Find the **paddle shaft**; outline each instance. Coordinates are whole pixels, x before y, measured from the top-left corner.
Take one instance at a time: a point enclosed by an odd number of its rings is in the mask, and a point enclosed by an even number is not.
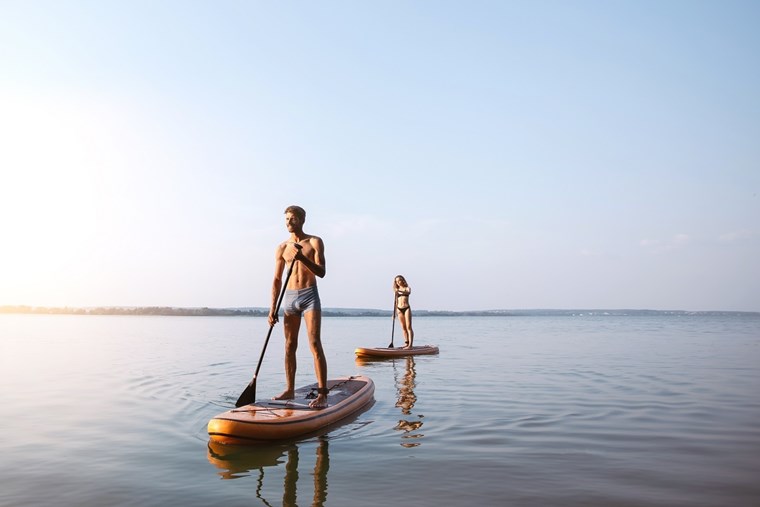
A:
[[[391,342],[388,348],[394,348],[394,339],[395,325],[396,315],[397,299],[397,295],[394,290],[394,301],[392,315],[392,333]]]
[[[255,401],[256,397],[256,385],[257,379],[272,331],[275,323],[272,323],[269,328],[255,372],[251,381],[240,396],[236,403],[236,407],[247,405]],[[277,316],[285,293],[286,288],[292,273],[296,261],[294,258],[291,263],[277,301],[275,312],[275,316]]]

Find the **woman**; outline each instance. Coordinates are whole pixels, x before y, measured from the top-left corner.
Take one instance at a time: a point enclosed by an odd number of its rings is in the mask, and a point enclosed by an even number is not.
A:
[[[396,302],[395,306],[400,324],[403,330],[405,341],[405,348],[410,349],[413,345],[414,333],[412,327],[412,312],[409,303],[409,297],[411,290],[405,278],[401,275],[397,275],[394,280],[393,287]]]

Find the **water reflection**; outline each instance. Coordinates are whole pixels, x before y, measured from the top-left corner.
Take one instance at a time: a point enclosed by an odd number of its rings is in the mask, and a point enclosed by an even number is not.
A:
[[[254,475],[248,472],[258,472],[256,495],[265,505],[282,505],[286,507],[297,507],[297,487],[299,480],[299,445],[294,443],[266,446],[244,446],[226,445],[208,441],[208,461],[220,469],[219,475],[224,479],[234,479]],[[320,436],[316,449],[315,463],[313,471],[313,494],[311,506],[316,507],[323,506],[327,496],[327,476],[329,469],[328,439]],[[284,471],[282,502],[271,503],[264,497],[265,475],[265,468],[272,467],[278,468],[285,462]]]
[[[401,409],[402,415],[407,417],[400,419],[394,430],[403,432],[402,441],[401,445],[405,447],[414,447],[418,446],[422,443],[416,440],[425,436],[418,431],[423,425],[423,421],[421,420],[424,416],[420,414],[415,417],[412,410],[417,400],[414,390],[416,386],[416,376],[415,361],[413,356],[404,358],[404,371],[400,375],[395,360],[393,366],[395,383],[397,390],[397,401],[395,406]]]
[[[393,429],[403,433],[401,445],[405,447],[416,447],[422,444],[420,440],[424,435],[419,431],[423,425],[424,414],[414,414],[413,409],[417,401],[417,397],[415,393],[416,381],[416,365],[414,356],[408,356],[401,358],[379,358],[357,357],[355,361],[358,366],[368,366],[374,364],[391,363],[397,395],[395,406],[401,409],[402,418]]]

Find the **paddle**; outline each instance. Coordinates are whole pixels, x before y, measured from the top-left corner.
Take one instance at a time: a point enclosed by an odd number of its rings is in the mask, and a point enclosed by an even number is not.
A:
[[[391,342],[388,348],[394,348],[393,337],[394,339],[395,323],[396,310],[397,302],[397,293],[396,295],[394,291],[394,302],[392,316],[393,323],[392,324],[392,333]]]
[[[237,400],[235,406],[239,407],[253,403],[256,397],[256,381],[272,331],[274,327],[274,323],[272,323],[269,328],[263,348],[254,374],[251,381]],[[296,261],[294,258],[288,270],[286,277],[279,295],[275,311],[276,316],[279,312],[280,307],[284,296],[286,288],[294,267]]]

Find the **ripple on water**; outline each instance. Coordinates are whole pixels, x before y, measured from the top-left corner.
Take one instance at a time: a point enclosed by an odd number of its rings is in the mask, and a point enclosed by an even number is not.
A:
[[[329,505],[464,505],[605,505],[667,506],[752,505],[760,495],[755,477],[760,451],[760,414],[757,328],[736,327],[739,338],[701,333],[699,321],[616,319],[419,319],[419,336],[435,336],[441,355],[398,361],[358,364],[352,354],[357,337],[387,336],[388,321],[332,319],[326,321],[331,374],[366,374],[376,381],[375,404],[367,411],[319,436],[311,436],[268,452],[246,449],[236,458],[209,454],[206,424],[211,417],[231,407],[251,378],[265,333],[250,332],[266,322],[253,319],[86,319],[29,320],[32,331],[13,344],[13,355],[28,368],[11,361],[0,375],[10,390],[1,407],[5,426],[2,503],[80,505],[113,499],[117,505],[212,504],[222,498],[230,505],[255,505],[257,492],[272,503],[297,492],[302,503],[311,500],[316,477]],[[270,347],[258,386],[263,397],[283,388],[282,344]],[[300,347],[298,386],[314,381],[308,347]],[[211,459],[226,460],[227,469],[218,468]],[[240,479],[220,485],[223,474]],[[51,358],[40,357],[40,350],[51,351]]]

